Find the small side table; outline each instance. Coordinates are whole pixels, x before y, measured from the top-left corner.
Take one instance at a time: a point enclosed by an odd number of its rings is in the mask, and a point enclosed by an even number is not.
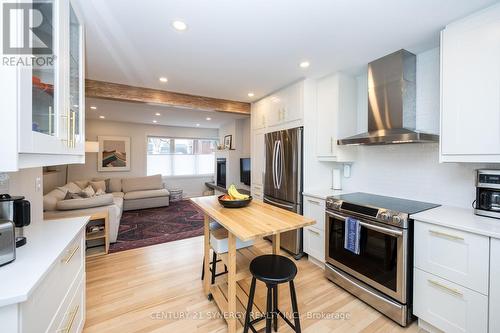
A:
[[[183,190],[179,188],[173,188],[168,190],[170,194],[170,199],[168,199],[172,202],[177,202],[182,200],[183,196]]]
[[[105,211],[92,214],[88,223],[86,227],[86,258],[97,256],[104,255],[108,253],[109,249],[109,239],[108,232],[109,228],[108,223],[108,213],[109,212]],[[94,226],[99,227],[99,230],[93,232],[89,231],[89,228],[94,227]]]

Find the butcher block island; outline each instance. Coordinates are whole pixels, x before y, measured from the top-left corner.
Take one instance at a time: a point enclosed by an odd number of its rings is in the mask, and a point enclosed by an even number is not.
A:
[[[204,214],[204,261],[205,277],[203,281],[204,291],[207,296],[215,301],[228,325],[228,332],[233,333],[243,331],[244,313],[248,301],[250,272],[249,265],[253,258],[265,254],[253,246],[236,251],[236,245],[237,240],[244,242],[260,239],[266,236],[272,236],[272,254],[280,254],[280,233],[315,224],[314,220],[286,210],[258,201],[251,202],[247,207],[239,208],[225,208],[220,205],[217,196],[191,198],[191,200]],[[228,247],[228,252],[218,256],[227,267],[229,273],[217,280],[215,284],[211,285],[209,266],[210,258],[210,225],[211,221],[216,221],[227,231]],[[259,298],[259,293],[265,293],[265,286],[258,284],[253,308],[254,312],[265,313],[265,296]],[[256,329],[262,329],[266,322],[262,321],[256,325]],[[216,232],[220,234],[220,229]]]

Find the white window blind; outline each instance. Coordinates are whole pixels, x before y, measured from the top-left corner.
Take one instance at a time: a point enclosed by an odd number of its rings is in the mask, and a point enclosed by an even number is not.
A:
[[[214,153],[217,145],[217,141],[212,139],[199,139],[179,138],[157,137],[148,137],[147,152],[147,175],[161,174],[165,176],[214,175],[215,160]]]

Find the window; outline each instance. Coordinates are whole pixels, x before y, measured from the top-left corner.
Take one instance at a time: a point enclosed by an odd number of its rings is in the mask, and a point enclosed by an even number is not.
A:
[[[147,175],[161,174],[165,176],[209,175],[214,173],[215,162],[214,151],[217,145],[217,141],[212,139],[198,139],[176,138],[154,137],[148,137],[147,148]]]

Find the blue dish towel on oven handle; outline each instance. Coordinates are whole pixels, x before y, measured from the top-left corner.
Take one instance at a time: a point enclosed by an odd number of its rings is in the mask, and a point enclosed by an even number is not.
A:
[[[345,220],[344,248],[349,251],[353,252],[355,254],[359,255],[360,251],[360,247],[361,227],[359,220],[349,217],[348,216]]]

